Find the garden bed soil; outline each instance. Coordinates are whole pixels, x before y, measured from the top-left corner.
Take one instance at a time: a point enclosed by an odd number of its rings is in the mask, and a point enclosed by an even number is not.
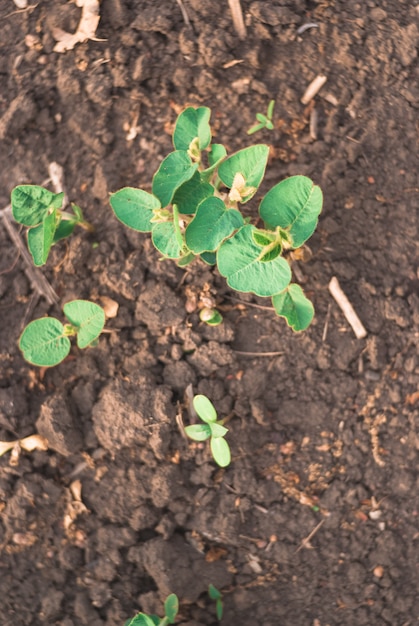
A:
[[[180,598],[179,624],[216,625],[215,606],[206,593],[210,582],[224,592],[224,624],[278,626],[417,625],[419,613],[418,338],[419,311],[418,238],[418,5],[411,0],[348,2],[342,0],[242,1],[248,37],[240,41],[234,30],[227,2],[102,0],[96,38],[62,54],[54,51],[56,27],[74,33],[80,18],[80,8],[63,0],[41,0],[20,11],[12,0],[3,0],[0,7],[0,202],[5,209],[13,186],[24,183],[43,184],[51,161],[63,166],[67,196],[82,207],[96,232],[77,231],[69,241],[57,244],[42,272],[59,297],[54,307],[37,294],[0,219],[0,440],[10,440],[37,433],[48,439],[48,450],[3,455],[0,460],[0,612],[2,625],[120,626],[138,610],[160,612],[165,596],[174,591]],[[286,175],[305,174],[322,187],[325,201],[318,229],[310,241],[311,260],[295,263],[300,281],[316,306],[316,317],[309,331],[296,335],[257,297],[231,292],[215,270],[196,262],[185,270],[160,259],[146,236],[126,229],[112,214],[107,194],[129,184],[150,190],[151,176],[171,147],[170,134],[177,114],[188,104],[211,106],[215,139],[233,152],[253,142],[245,132],[273,98],[275,130],[258,132],[252,139],[270,144],[270,158],[263,187],[246,209],[255,216],[258,198]],[[79,353],[75,346],[66,361],[51,370],[31,367],[23,360],[16,344],[26,322],[48,313],[61,318],[62,305],[75,297],[119,304],[118,316],[109,319],[98,346]],[[212,399],[221,417],[227,415],[233,463],[224,471],[215,465],[206,446],[183,439],[176,415],[189,422],[183,396],[188,385]],[[367,337],[358,340],[327,289],[331,276],[336,276],[367,330]],[[201,323],[194,302],[204,292],[215,298],[226,322],[214,329]],[[306,106],[300,100],[307,86],[319,74],[328,78],[318,95]],[[316,25],[298,35],[298,28],[308,22]]]

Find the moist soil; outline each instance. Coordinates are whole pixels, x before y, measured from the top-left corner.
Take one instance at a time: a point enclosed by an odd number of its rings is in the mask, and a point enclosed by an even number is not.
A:
[[[0,612],[2,625],[120,626],[138,610],[162,613],[162,601],[173,591],[180,598],[179,624],[216,625],[215,606],[206,593],[210,582],[224,592],[223,624],[276,626],[413,625],[419,623],[418,328],[419,323],[418,226],[418,4],[412,0],[292,0],[241,1],[248,35],[242,41],[234,30],[228,3],[209,0],[102,0],[96,38],[63,53],[54,52],[56,29],[75,32],[82,9],[65,0],[39,0],[20,10],[12,0],[3,0],[0,7],[0,208],[6,208],[12,188],[21,183],[43,184],[51,161],[63,166],[65,190],[95,227],[93,235],[81,230],[54,248],[42,273],[59,296],[55,306],[37,293],[24,262],[0,220],[0,440],[9,441],[37,433],[48,439],[48,450],[6,452],[0,459]],[[266,178],[248,213],[256,215],[260,195],[285,176],[304,173],[322,187],[325,201],[318,228],[310,241],[311,259],[293,262],[300,283],[315,304],[316,318],[306,333],[294,334],[259,298],[230,291],[217,271],[196,262],[185,270],[159,258],[147,236],[128,230],[113,217],[108,194],[126,185],[150,190],[152,175],[171,148],[171,133],[177,114],[188,104],[211,107],[214,138],[231,152],[259,141],[271,145]],[[77,297],[120,308],[95,347],[80,352],[75,346],[63,364],[49,369],[30,367],[16,346],[25,323],[48,313],[62,319],[62,304]],[[205,393],[228,422],[232,462],[224,471],[215,465],[205,444],[193,444],[182,436],[178,421],[190,422],[183,395],[190,384],[194,393]],[[366,338],[357,339],[327,287],[335,275],[367,330]],[[199,322],[198,303],[203,296],[215,298],[225,324],[213,329]],[[258,112],[264,112],[270,99],[275,99],[274,130],[247,136]],[[328,80],[307,106],[300,102],[306,87],[319,74]]]

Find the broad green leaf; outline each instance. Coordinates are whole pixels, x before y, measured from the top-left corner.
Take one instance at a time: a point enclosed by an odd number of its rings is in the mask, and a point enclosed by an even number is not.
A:
[[[217,418],[217,414],[216,410],[214,406],[208,398],[204,395],[196,395],[193,399],[193,405],[194,409],[200,418],[204,421],[208,423],[215,422]]]
[[[201,253],[200,258],[207,264],[211,266],[215,265],[216,263],[216,253],[214,252],[205,252]]]
[[[173,624],[179,609],[179,604],[177,596],[174,594],[170,594],[166,599],[164,605],[165,615],[168,619],[170,624],[171,622]]]
[[[64,239],[71,235],[75,227],[77,222],[72,220],[61,219],[55,231],[53,239],[53,244],[60,240]]]
[[[141,189],[126,187],[110,195],[110,204],[117,218],[125,225],[139,232],[150,232],[152,228],[151,220],[154,214],[154,210],[161,208],[160,201],[153,195]]]
[[[295,331],[303,331],[309,326],[314,316],[314,308],[311,302],[305,295],[301,287],[296,284],[290,284],[284,291],[272,297],[272,302],[276,312],[280,316],[285,318],[289,326]]]
[[[221,437],[216,437],[218,438],[211,437],[210,446],[213,457],[217,464],[221,467],[225,467],[229,465],[231,461],[231,454],[229,446],[225,439]]]
[[[33,321],[28,324],[21,335],[19,342],[19,347],[23,354],[25,360],[34,365],[47,367],[56,365],[62,361],[69,353],[71,347],[70,340],[64,334],[64,327],[56,318],[45,317]]]
[[[228,429],[221,424],[217,422],[209,424],[211,429],[211,436],[216,438],[219,437],[223,437],[227,434],[228,430]]]
[[[189,156],[186,151],[179,150],[169,154],[163,161],[153,178],[152,189],[152,193],[160,200],[162,208],[167,206],[171,203],[175,193],[186,181],[190,180],[198,168],[198,163],[193,164]]]
[[[271,227],[279,226],[288,230],[291,237],[293,248],[298,248],[312,235],[317,225],[319,215],[322,209],[322,193],[320,188],[314,184],[308,177],[297,175],[288,178],[275,185],[263,198],[259,208],[260,215],[264,222]]]
[[[105,322],[105,314],[103,309],[98,305],[92,302],[84,300],[74,300],[64,305],[63,310],[65,315],[72,325],[77,327],[77,344],[79,348],[85,348],[95,340],[102,332]]]
[[[213,584],[209,584],[208,591],[209,597],[213,600],[221,599],[222,598],[222,594],[221,593]]]
[[[211,430],[209,424],[196,424],[190,425],[185,427],[185,432],[188,437],[195,441],[199,441],[199,442],[207,440],[211,435]]]
[[[175,193],[173,197],[173,203],[178,206],[179,213],[187,215],[188,214],[194,214],[199,204],[207,198],[213,196],[214,192],[214,187],[208,183],[201,180],[200,172],[195,172],[191,179],[184,183]]]
[[[182,256],[183,246],[178,239],[178,236],[175,230],[173,221],[168,222],[164,222],[153,224],[152,235],[152,241],[155,247],[166,257],[176,259]]]
[[[126,622],[125,621],[125,626],[155,626],[156,622],[153,621],[151,617],[143,613],[139,613],[134,617]]]
[[[56,229],[56,210],[46,215],[41,224],[28,230],[28,247],[33,259],[35,266],[41,266],[45,264],[54,240],[54,236]]]
[[[204,150],[210,145],[211,139],[211,131],[209,123],[211,112],[208,107],[197,107],[199,108],[188,107],[177,118],[173,135],[173,143],[176,150],[188,150],[192,141],[197,137],[199,141],[199,149]]]
[[[231,189],[235,180],[236,175],[239,174],[244,178],[245,188],[249,188],[248,192],[243,194],[241,202],[245,203],[253,197],[263,178],[267,162],[269,151],[269,146],[262,144],[256,144],[256,145],[243,149],[237,152],[223,161],[218,168],[218,174],[221,180],[227,187]]]
[[[41,223],[51,207],[57,209],[62,205],[64,193],[56,194],[42,187],[34,185],[21,185],[16,187],[12,190],[11,197],[12,213],[15,220],[19,223],[29,227],[36,226]]]
[[[260,296],[272,296],[286,288],[291,280],[291,270],[286,260],[282,256],[277,256],[271,260],[261,260],[266,254],[266,249],[256,244],[253,239],[254,225],[245,225],[230,238],[223,243],[217,253],[217,263],[219,271],[227,280],[228,285],[238,291],[255,293]]]
[[[203,201],[198,207],[194,218],[187,227],[185,235],[187,247],[195,253],[199,254],[203,252],[216,250],[225,238],[230,236],[234,231],[243,225],[243,218],[240,212],[234,209],[226,209],[224,202],[220,198],[212,197]]]

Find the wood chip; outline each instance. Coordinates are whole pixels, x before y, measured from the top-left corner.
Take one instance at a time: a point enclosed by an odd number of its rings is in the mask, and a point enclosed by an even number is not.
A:
[[[308,86],[304,94],[301,99],[301,102],[306,106],[317,94],[326,82],[327,81],[327,77],[323,75],[318,75]]]
[[[361,321],[355,311],[352,305],[343,291],[340,286],[337,278],[333,277],[330,281],[329,286],[329,291],[341,309],[346,319],[352,328],[357,338],[361,339],[367,336],[367,332]]]

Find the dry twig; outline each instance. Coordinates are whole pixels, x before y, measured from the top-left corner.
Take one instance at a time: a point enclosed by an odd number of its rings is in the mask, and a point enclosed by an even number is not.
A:
[[[246,29],[244,21],[243,16],[240,0],[228,0],[229,6],[231,11],[234,28],[239,38],[243,41],[246,37]]]
[[[361,321],[355,311],[352,305],[343,291],[340,286],[337,277],[332,277],[329,284],[329,291],[341,309],[346,319],[352,328],[357,338],[357,339],[361,339],[367,336],[367,332]]]

